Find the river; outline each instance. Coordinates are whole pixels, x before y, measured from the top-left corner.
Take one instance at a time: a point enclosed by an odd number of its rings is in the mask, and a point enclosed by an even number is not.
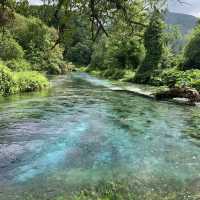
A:
[[[70,194],[79,190],[88,184],[92,186],[104,181],[114,181],[122,179],[132,182],[138,182],[137,187],[140,191],[144,190],[155,191],[160,193],[173,192],[179,194],[182,199],[200,199],[200,189],[200,108],[176,105],[172,103],[154,101],[129,93],[109,90],[109,81],[100,80],[84,74],[73,73],[65,76],[51,77],[52,87],[45,91],[1,98],[0,103],[0,200],[27,200],[32,199],[53,200],[63,194]]]

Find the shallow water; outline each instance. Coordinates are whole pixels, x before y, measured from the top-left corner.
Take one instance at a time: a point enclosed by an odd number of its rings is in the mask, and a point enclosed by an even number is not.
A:
[[[37,199],[48,199],[52,200],[63,194],[78,190],[86,185],[94,185],[104,181],[113,181],[123,179],[140,182],[140,187],[161,192],[170,191],[183,194],[188,199],[197,199],[200,191],[200,108],[181,106],[164,102],[159,102],[123,92],[111,91],[109,81],[98,80],[87,75],[74,73],[66,76],[51,77],[53,88],[42,92],[9,97],[0,99],[0,200],[21,200],[33,197]]]

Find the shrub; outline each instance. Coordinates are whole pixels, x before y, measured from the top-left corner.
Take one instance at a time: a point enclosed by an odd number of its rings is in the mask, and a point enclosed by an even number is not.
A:
[[[16,86],[14,79],[13,80],[13,75],[10,69],[5,66],[1,61],[0,64],[0,95],[5,95],[3,96],[11,94],[15,92],[15,84]]]
[[[161,74],[154,77],[152,77],[152,82],[160,83],[156,85],[166,85],[170,87],[175,86],[185,86],[192,87],[200,91],[200,70],[193,70],[181,71],[176,68],[171,68],[173,69],[168,69],[163,71]]]
[[[58,46],[57,46],[52,50],[47,52],[46,56],[45,54],[45,59],[44,59],[46,63],[45,62],[45,66],[44,70],[47,71],[48,74],[63,74],[67,72],[68,70],[66,64],[63,60],[63,49]]]
[[[135,71],[131,70],[125,70],[124,75],[122,79],[122,81],[128,82],[132,82],[134,78],[135,74]]]
[[[177,82],[183,79],[184,72],[182,71],[177,70],[177,68],[172,68],[170,69],[164,70],[161,74],[160,79],[161,77],[162,84],[169,86],[173,86],[176,85]]]
[[[196,89],[200,92],[200,78],[199,76],[199,80],[191,80],[191,85],[190,83],[191,87],[192,87]]]
[[[47,79],[41,74],[38,72],[32,71],[28,71],[26,72],[17,72],[14,77],[17,84],[18,90],[18,92],[28,92],[40,90],[44,88],[48,87],[49,84]]]
[[[15,60],[17,59],[12,59],[12,60],[5,62],[6,66],[12,70],[13,71],[26,71],[31,69],[31,64],[27,61],[24,59],[19,59]]]
[[[14,39],[10,38],[4,38],[4,39],[0,41],[0,58],[3,60],[19,59],[23,58],[24,54],[24,52],[22,48]]]
[[[122,79],[124,77],[125,73],[125,71],[120,69],[115,68],[111,69],[113,68],[109,68],[103,72],[102,75],[103,77],[115,80]]]

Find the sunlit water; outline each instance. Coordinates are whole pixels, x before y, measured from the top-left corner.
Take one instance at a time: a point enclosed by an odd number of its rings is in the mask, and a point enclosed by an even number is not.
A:
[[[94,185],[101,181],[114,181],[122,178],[131,181],[138,181],[140,189],[155,190],[161,192],[171,191],[182,192],[184,196],[188,195],[188,199],[194,195],[194,199],[198,199],[200,188],[200,108],[181,106],[164,102],[159,102],[143,98],[129,93],[109,90],[111,86],[109,82],[92,78],[85,74],[72,74],[65,76],[55,77],[51,80],[53,87],[49,90],[38,93],[15,96],[0,99],[0,200],[20,200],[27,199],[31,196],[41,200],[53,199],[65,193],[75,191],[88,184]]]

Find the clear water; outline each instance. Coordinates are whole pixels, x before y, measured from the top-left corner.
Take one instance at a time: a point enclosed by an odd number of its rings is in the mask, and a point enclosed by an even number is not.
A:
[[[164,102],[159,102],[123,92],[111,91],[109,82],[96,79],[84,74],[70,74],[72,75],[53,77],[51,81],[53,86],[50,90],[37,93],[9,97],[0,99],[0,200],[22,200],[31,197],[51,200],[65,193],[75,191],[88,184],[94,185],[101,181],[114,181],[122,178],[131,181],[138,181],[141,188],[159,191],[160,193],[168,191],[182,192],[186,196],[198,199],[200,192],[200,108],[181,106]]]

